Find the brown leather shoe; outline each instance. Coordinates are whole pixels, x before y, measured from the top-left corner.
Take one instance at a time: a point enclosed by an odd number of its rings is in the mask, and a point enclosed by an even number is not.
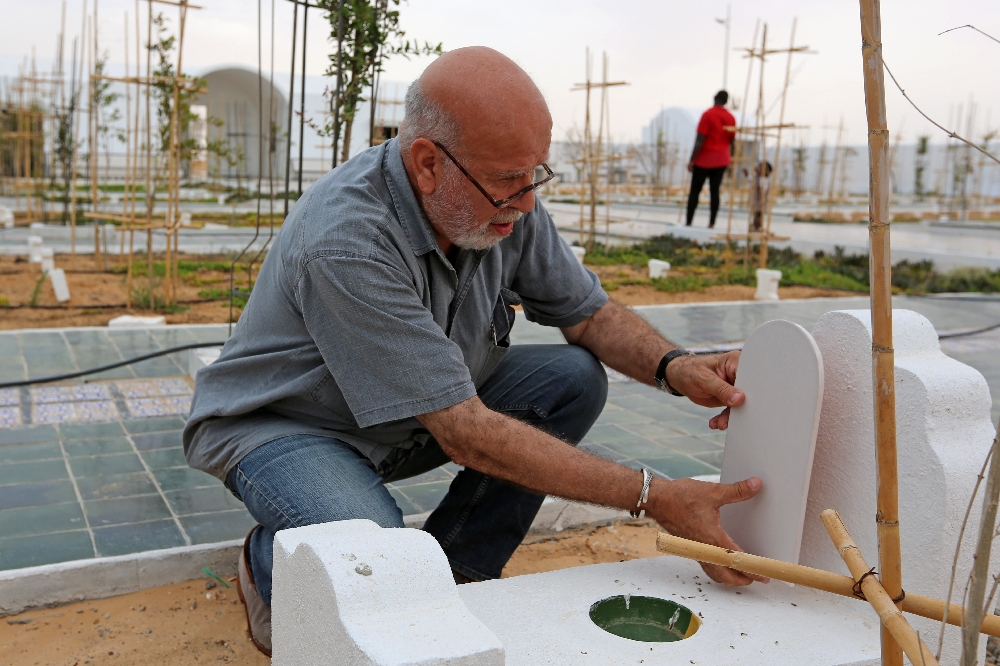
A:
[[[271,608],[265,604],[259,595],[249,565],[248,551],[251,535],[260,526],[255,526],[247,535],[239,558],[237,588],[239,596],[245,607],[250,638],[254,645],[264,654],[271,658],[271,640],[272,636],[271,619]]]

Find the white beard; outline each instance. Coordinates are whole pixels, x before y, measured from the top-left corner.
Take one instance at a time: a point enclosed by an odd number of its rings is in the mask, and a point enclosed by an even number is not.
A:
[[[487,250],[504,238],[490,228],[491,223],[507,223],[519,221],[523,214],[514,208],[501,209],[485,223],[479,225],[476,220],[473,209],[463,186],[464,177],[457,168],[450,164],[446,166],[441,185],[432,195],[423,198],[423,207],[429,219],[449,241],[460,248],[470,250]]]

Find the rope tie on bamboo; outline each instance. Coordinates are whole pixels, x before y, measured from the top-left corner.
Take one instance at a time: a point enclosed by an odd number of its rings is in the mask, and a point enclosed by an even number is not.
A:
[[[887,129],[872,129],[868,131],[869,135],[878,135],[882,134],[887,135],[890,133]]]
[[[867,600],[862,590],[862,584],[866,577],[871,576],[877,576],[877,572],[873,566],[872,568],[861,576],[853,585],[852,590],[854,596],[862,600]]]
[[[873,342],[872,347],[873,353],[888,354],[894,354],[894,349],[890,347],[886,347]]]

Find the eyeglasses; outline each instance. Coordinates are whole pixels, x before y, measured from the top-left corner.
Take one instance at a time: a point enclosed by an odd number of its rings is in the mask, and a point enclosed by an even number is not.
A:
[[[445,154],[472,183],[490,202],[496,209],[501,209],[509,206],[524,195],[539,188],[550,181],[555,177],[555,173],[544,163],[540,165],[545,171],[547,175],[541,180],[531,184],[511,196],[501,200],[494,199],[489,193],[457,160],[439,141],[433,141],[434,145],[441,149]]]

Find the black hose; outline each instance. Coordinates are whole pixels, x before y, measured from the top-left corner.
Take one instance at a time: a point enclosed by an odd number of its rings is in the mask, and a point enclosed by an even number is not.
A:
[[[978,329],[967,331],[963,331],[952,333],[938,335],[939,339],[945,339],[969,336],[990,331],[1000,328],[1000,323],[999,323]]]
[[[35,379],[31,379],[5,383],[0,383],[0,389],[12,388],[29,385],[49,383],[68,380],[113,369],[127,365],[185,350],[208,347],[223,346],[225,342],[211,342],[207,343],[196,343],[174,347],[107,365],[77,372]]]

